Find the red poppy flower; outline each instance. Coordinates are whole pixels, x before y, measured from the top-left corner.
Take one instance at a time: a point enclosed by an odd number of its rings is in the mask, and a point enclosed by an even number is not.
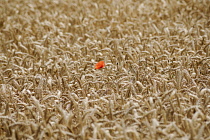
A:
[[[100,61],[96,64],[95,65],[95,69],[100,69],[105,67],[105,62],[104,61]]]

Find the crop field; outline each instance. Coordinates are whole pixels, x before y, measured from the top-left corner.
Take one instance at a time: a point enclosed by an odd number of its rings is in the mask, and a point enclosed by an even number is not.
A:
[[[205,0],[0,0],[0,140],[31,140],[35,139],[44,140],[98,140],[104,139],[112,140],[210,140],[210,0]]]

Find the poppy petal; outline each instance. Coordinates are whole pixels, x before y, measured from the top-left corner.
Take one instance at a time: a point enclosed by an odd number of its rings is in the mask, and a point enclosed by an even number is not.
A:
[[[95,65],[95,69],[98,69],[106,67],[105,66],[105,65],[104,61],[100,61],[96,64]]]

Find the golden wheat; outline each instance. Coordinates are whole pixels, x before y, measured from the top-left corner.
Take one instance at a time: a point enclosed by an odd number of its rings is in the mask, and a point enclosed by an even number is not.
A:
[[[129,139],[200,139],[210,139],[210,1],[206,0],[161,0],[102,0],[98,1],[92,0],[18,0],[14,1],[6,0],[0,0],[0,8],[0,117],[0,139],[105,139],[114,139],[118,140]],[[100,61],[105,61],[105,68],[95,70],[94,65]]]

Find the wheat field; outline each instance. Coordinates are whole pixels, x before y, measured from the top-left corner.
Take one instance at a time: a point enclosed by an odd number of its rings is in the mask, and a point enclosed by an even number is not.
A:
[[[35,139],[44,140],[52,140],[56,139],[63,140],[75,139],[80,140],[95,140],[99,139],[116,140],[210,140],[210,0],[204,0],[13,0],[0,0],[0,134],[0,140],[31,140]],[[105,68],[94,69],[94,65],[101,60],[105,62]]]

